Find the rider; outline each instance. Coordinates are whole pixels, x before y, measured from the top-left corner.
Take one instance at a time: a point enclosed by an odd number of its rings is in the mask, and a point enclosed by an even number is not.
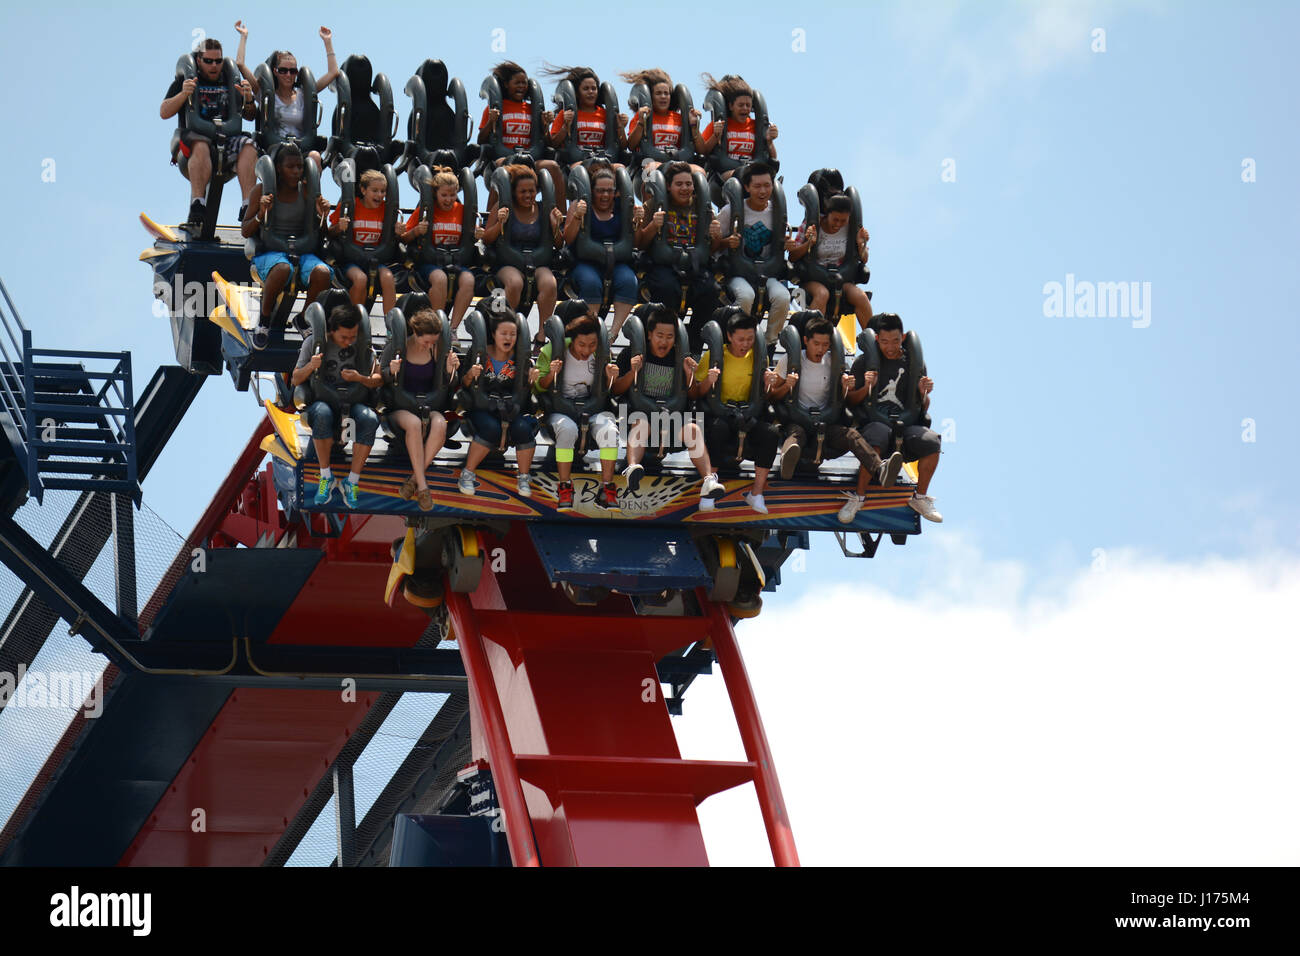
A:
[[[349,508],[357,508],[360,472],[373,445],[378,426],[372,390],[383,383],[374,354],[358,355],[356,348],[361,318],[360,310],[355,305],[338,305],[328,314],[326,325],[326,341],[318,350],[312,332],[304,338],[292,379],[294,387],[310,381],[313,399],[306,411],[320,468],[320,479],[314,501],[316,505],[326,504],[332,492],[333,480],[330,465],[336,427],[344,415],[349,415],[355,424],[351,472],[340,484],[342,498]]]
[[[787,253],[794,248],[794,240],[773,234],[773,209],[771,199],[775,184],[772,168],[763,162],[753,162],[744,167],[740,174],[741,182],[747,196],[742,205],[740,233],[732,233],[732,211],[730,205],[724,205],[718,214],[721,231],[731,249],[739,249],[743,243],[745,257],[756,260],[767,260],[772,254],[772,243],[782,243]],[[764,341],[770,353],[774,350],[782,327],[785,323],[791,300],[789,290],[781,279],[770,275],[766,282],[768,313]],[[755,290],[744,277],[734,276],[728,280],[727,287],[736,305],[748,314],[753,314]]]
[[[278,138],[302,141],[304,134],[305,98],[296,87],[299,67],[293,54],[287,51],[273,51],[271,62],[274,75],[273,120]],[[319,30],[327,56],[327,72],[316,79],[315,92],[319,93],[327,88],[340,72],[332,43],[332,31],[323,25]],[[255,75],[246,66],[245,58],[248,29],[236,20],[235,29],[240,36],[235,63],[240,72],[251,85],[255,94],[261,91]],[[307,154],[322,166],[320,153],[313,149]]]
[[[565,325],[565,351],[562,357],[552,358],[550,340],[544,345],[538,359],[538,369],[546,371],[534,383],[534,391],[539,394],[552,388],[558,376],[562,376],[563,397],[572,400],[585,400],[596,386],[596,375],[605,374],[611,382],[617,375],[618,367],[611,363],[597,370],[598,320],[585,312]],[[606,409],[588,417],[589,431],[600,451],[602,490],[596,501],[599,506],[617,510],[617,489],[613,480],[619,446],[618,427],[613,415]],[[557,410],[546,416],[555,438],[555,454],[558,476],[558,510],[572,509],[574,493],[571,475],[579,429],[578,423]]]
[[[307,208],[303,182],[304,164],[301,150],[294,143],[287,143],[277,152],[274,162],[276,178],[276,195],[263,195],[261,183],[254,186],[240,232],[245,238],[251,237],[264,230],[285,240],[307,234],[308,217],[313,215],[322,220],[329,211],[329,203],[321,196],[317,196],[314,211]],[[292,264],[288,254],[280,251],[267,251],[254,256],[253,263],[258,275],[262,277],[261,311],[257,329],[253,333],[254,347],[265,347],[274,303],[292,276]],[[330,286],[330,269],[316,254],[317,250],[299,252],[298,269],[301,283],[306,286],[305,309]]]
[[[728,74],[717,80],[705,72],[701,77],[707,88],[721,93],[727,110],[727,118],[716,120],[696,148],[703,155],[710,154],[726,134],[727,157],[740,163],[748,163],[756,158],[757,124],[751,114],[753,110],[753,90],[740,76]],[[771,124],[766,131],[768,157],[774,161],[777,157],[774,141],[778,134],[777,125]],[[719,174],[723,181],[734,175],[734,169]]]
[[[645,340],[645,355],[634,355],[632,348],[624,348],[617,363],[619,377],[611,384],[610,391],[613,396],[625,395],[636,382],[639,373],[644,372],[639,388],[642,394],[651,400],[664,401],[672,398],[677,362],[681,361],[686,383],[693,381],[698,363],[688,354],[675,356],[677,319],[667,307],[657,302],[650,302],[636,308],[636,314],[644,322]],[[725,489],[713,469],[700,426],[686,415],[677,446],[666,444],[662,451],[665,455],[684,448],[702,480],[699,507],[702,511],[713,510],[716,499],[725,494]],[[648,418],[642,416],[632,425],[627,438],[627,466],[623,473],[629,492],[636,493],[645,470],[641,464],[650,438]]]
[[[829,269],[836,269],[844,263],[849,242],[848,227],[853,207],[850,197],[843,193],[836,193],[827,197],[819,225],[801,226],[789,251],[791,261],[798,261],[807,255],[820,236],[817,254],[817,263]],[[843,295],[848,304],[853,308],[860,327],[865,329],[873,316],[871,300],[861,288],[852,282],[846,282],[843,287]],[[825,284],[810,280],[801,284],[809,297],[809,309],[824,312],[829,300],[829,291]],[[869,234],[865,227],[860,227],[854,239],[860,262],[867,262]]]
[[[464,207],[457,199],[459,181],[451,168],[442,166],[433,167],[432,185],[435,191],[435,201],[429,220],[421,220],[422,209],[417,204],[399,237],[404,242],[427,235],[432,228],[432,245],[455,247],[460,245]],[[450,319],[452,332],[458,328],[472,300],[474,292],[474,275],[470,269],[451,266],[446,270],[432,263],[421,265],[417,262],[414,267],[419,278],[427,288],[430,302],[440,307],[447,301],[448,282],[455,276],[455,295]]]
[[[214,120],[225,116],[228,110],[230,91],[226,85],[223,66],[222,46],[217,39],[209,37],[204,40],[202,48],[193,52],[199,75],[184,79],[178,76],[173,80],[160,107],[160,117],[165,120],[172,118],[184,109],[192,95],[198,115],[205,120]],[[206,192],[213,170],[212,142],[186,129],[181,136],[180,151],[188,157],[187,174],[190,182],[192,198],[188,219],[191,224],[201,223],[205,215]],[[252,136],[241,132],[227,138],[223,148],[224,167],[235,166],[243,201],[239,216],[242,222],[255,182],[255,167],[257,153]],[[243,98],[243,119],[253,120],[256,116],[256,107],[252,88],[246,80],[241,80],[237,90]]]
[[[556,114],[546,136],[547,145],[558,151],[568,139],[575,122],[577,127],[576,144],[585,156],[606,151],[607,108],[599,103],[600,84],[597,75],[588,67],[548,67],[544,71],[547,75],[561,77],[571,82],[577,99],[577,110],[566,109]],[[626,148],[627,142],[624,127],[627,122],[627,115],[620,113],[618,117],[618,148]],[[580,164],[581,160],[577,160],[569,166]]]
[[[623,234],[622,216],[617,194],[617,179],[611,167],[605,165],[591,173],[592,211],[589,236],[596,243],[617,242]],[[626,319],[636,302],[639,290],[638,278],[627,262],[614,262],[612,273],[613,322],[609,337],[611,342],[617,338]],[[582,299],[589,303],[590,314],[595,318],[600,308],[603,290],[603,264],[578,259],[570,273],[570,278]],[[586,200],[579,200],[570,206],[564,232],[564,243],[571,244],[576,240],[587,212]]]
[[[502,108],[498,110],[490,105],[485,106],[479,125],[478,143],[486,145],[490,142],[497,123],[502,123],[502,146],[512,152],[527,152],[532,144],[532,120],[531,105],[528,101],[529,81],[525,69],[515,62],[507,60],[496,65],[491,72],[498,82],[502,97]],[[536,167],[552,176],[556,189],[557,203],[563,204],[565,192],[565,176],[555,160],[539,160]],[[544,128],[549,128],[554,118],[553,111],[542,110],[541,119]],[[495,158],[494,165],[499,166],[511,160],[509,155]],[[494,212],[495,198],[490,195],[488,213]]]
[[[352,243],[364,249],[372,249],[378,246],[382,238],[387,206],[387,180],[382,172],[370,168],[359,175],[359,194],[356,199],[353,220],[341,215],[341,207],[335,207],[330,218],[329,234],[340,237],[351,230]],[[351,301],[358,305],[365,301],[368,278],[367,268],[358,262],[340,261],[340,270],[348,282]],[[379,264],[377,271],[385,315],[396,306],[396,286],[393,273],[389,265]]]

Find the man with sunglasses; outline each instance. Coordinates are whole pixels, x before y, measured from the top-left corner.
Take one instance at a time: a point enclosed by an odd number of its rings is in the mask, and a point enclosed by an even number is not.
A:
[[[195,54],[198,77],[174,79],[160,107],[161,119],[170,119],[183,110],[192,95],[198,116],[206,120],[220,118],[228,112],[230,91],[225,81],[221,43],[209,37]],[[186,130],[182,132],[181,151],[188,159],[188,175],[191,186],[192,199],[188,220],[192,224],[202,222],[205,215],[206,191],[213,172],[213,144],[206,138]],[[225,168],[234,165],[239,182],[244,206],[255,183],[255,166],[257,154],[252,137],[244,133],[237,133],[227,138],[221,150]],[[256,115],[255,99],[249,82],[241,79],[236,90],[243,98],[243,117],[251,121]],[[240,221],[245,216],[241,206]]]

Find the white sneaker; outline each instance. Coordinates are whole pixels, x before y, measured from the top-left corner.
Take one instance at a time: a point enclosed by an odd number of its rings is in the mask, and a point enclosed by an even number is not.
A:
[[[847,524],[852,523],[856,515],[863,505],[865,501],[865,497],[861,497],[854,492],[845,492],[846,502],[839,511],[837,515],[838,519],[841,523]]]
[[[763,495],[758,495],[751,493],[744,494],[744,499],[751,509],[760,514],[768,514],[768,510],[765,504]]]
[[[700,511],[711,511],[715,509],[715,500],[708,498],[701,498],[698,506]]]
[[[461,494],[474,497],[476,484],[473,472],[466,468],[463,468],[458,480],[458,490]]]
[[[517,481],[517,490],[520,497],[531,498],[531,480],[529,474],[519,474]]]
[[[702,499],[715,499],[723,497],[726,493],[725,486],[718,480],[716,472],[705,477],[702,485],[700,494]]]
[[[942,515],[936,509],[933,497],[924,495],[914,495],[909,501],[909,506],[923,517],[933,522],[939,523],[943,521]]]

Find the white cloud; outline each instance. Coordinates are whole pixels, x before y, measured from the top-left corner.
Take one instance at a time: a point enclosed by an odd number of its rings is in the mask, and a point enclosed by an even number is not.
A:
[[[1083,572],[1052,599],[1021,594],[1025,569],[1004,565],[985,568],[976,550],[950,544],[941,592],[906,602],[869,587],[838,587],[786,607],[772,597],[763,616],[738,628],[804,864],[959,865],[1295,865],[1300,862],[1300,771],[1293,760],[1300,707],[1293,688],[1300,661],[1293,610],[1300,601],[1300,560],[1293,555],[1173,564],[1112,552],[1105,573]],[[751,786],[706,800],[699,810],[711,859],[716,863],[771,863]],[[697,681],[686,697],[686,717],[674,720],[684,757],[743,759],[720,674]]]

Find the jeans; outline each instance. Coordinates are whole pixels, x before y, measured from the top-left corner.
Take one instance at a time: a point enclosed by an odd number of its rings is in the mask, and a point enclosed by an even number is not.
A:
[[[354,443],[363,446],[373,446],[379,422],[377,414],[370,406],[360,403],[351,405],[349,415],[355,423],[355,432]],[[312,436],[314,440],[329,440],[335,437],[336,422],[334,413],[330,406],[322,401],[315,401],[307,408],[307,415],[311,426]]]
[[[570,272],[570,280],[577,289],[580,295],[589,305],[601,303],[604,284],[603,270],[588,262],[578,262]],[[611,301],[619,303],[632,304],[637,301],[639,286],[635,272],[626,263],[616,263],[613,268],[612,278]]]

